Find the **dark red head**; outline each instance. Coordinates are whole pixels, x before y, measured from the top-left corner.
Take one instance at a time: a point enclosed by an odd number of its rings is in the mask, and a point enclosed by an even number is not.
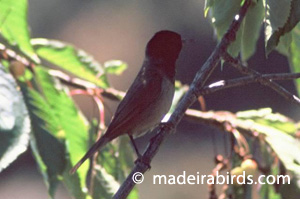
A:
[[[163,31],[157,32],[151,39],[148,43],[146,49],[146,56],[150,57],[151,58],[160,59],[168,61],[173,61],[175,62],[178,57],[182,47],[182,43],[181,36],[177,33],[172,31],[164,30]]]

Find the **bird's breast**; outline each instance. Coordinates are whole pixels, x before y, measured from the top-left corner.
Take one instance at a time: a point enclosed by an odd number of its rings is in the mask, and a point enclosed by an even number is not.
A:
[[[140,136],[157,126],[160,123],[164,116],[169,110],[171,106],[174,94],[174,89],[175,91],[174,85],[168,78],[164,77],[161,81],[161,88],[158,93],[154,93],[152,94],[156,95],[154,99],[150,104],[143,112],[140,118],[141,118],[140,123],[135,130],[134,135],[136,136]]]

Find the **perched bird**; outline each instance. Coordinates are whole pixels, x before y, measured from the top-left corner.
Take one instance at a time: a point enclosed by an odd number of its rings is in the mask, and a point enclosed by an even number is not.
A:
[[[133,136],[138,136],[157,126],[163,118],[170,108],[174,93],[174,86],[176,69],[175,68],[175,63],[182,48],[182,41],[180,35],[171,31],[163,30],[155,34],[148,43],[146,47],[145,58],[142,66],[136,78],[130,87],[124,98],[120,103],[113,118],[104,135],[96,142],[76,165],[69,172],[74,173],[84,161],[93,155],[96,151],[101,149],[110,141],[124,134],[128,134],[134,145]],[[138,155],[139,155],[136,146],[135,148]]]

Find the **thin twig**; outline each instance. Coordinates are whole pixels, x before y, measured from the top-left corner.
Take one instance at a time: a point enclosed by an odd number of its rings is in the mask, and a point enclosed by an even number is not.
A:
[[[204,86],[204,84],[213,71],[216,67],[220,60],[223,53],[225,53],[229,45],[235,40],[236,34],[245,15],[251,3],[251,0],[246,0],[244,4],[241,8],[239,12],[239,17],[232,22],[229,29],[211,55],[201,68],[197,73],[192,83],[188,92],[184,96],[171,116],[169,120],[169,128],[159,128],[158,133],[150,142],[140,161],[136,165],[123,183],[113,198],[116,199],[125,199],[131,191],[135,185],[132,178],[137,171],[143,173],[147,171],[151,161],[158,151],[160,146],[166,137],[170,132],[174,131],[179,122],[180,122],[189,106],[190,106],[197,100],[196,91]]]
[[[237,78],[229,80],[221,80],[213,83],[205,87],[201,90],[199,90],[197,94],[200,95],[205,95],[213,93],[217,91],[235,87],[238,87],[248,85],[252,83],[259,83],[267,81],[271,81],[273,83],[272,81],[280,81],[291,80],[295,79],[300,78],[300,73],[279,73],[275,74],[268,74],[252,75],[244,77]]]
[[[95,84],[92,83],[88,81],[83,80],[79,78],[74,78],[61,71],[55,70],[49,70],[49,74],[57,78],[62,82],[67,85],[70,86],[86,90],[92,89],[99,90],[102,96],[109,98],[110,100],[119,101],[125,96],[125,92],[120,91],[113,88],[108,88],[106,89],[100,88]]]
[[[222,90],[230,88],[243,86],[248,85],[252,83],[259,83],[266,80],[273,81],[284,81],[296,79],[300,78],[300,73],[276,73],[274,74],[264,74],[254,75],[243,77],[227,80],[222,80],[212,83],[200,90],[197,90],[197,94],[198,96],[202,95],[206,95]],[[68,75],[67,74],[57,70],[49,70],[49,74],[57,78],[62,82],[67,85],[78,88],[86,90],[91,89],[100,89],[103,96],[111,100],[117,101],[121,101],[121,99],[125,96],[125,92],[112,88],[103,89],[92,83],[78,78],[73,78]],[[250,70],[244,68],[240,70]],[[241,67],[246,67],[245,65]]]
[[[270,87],[272,89],[289,101],[290,101],[300,106],[300,99],[295,95],[291,93],[281,86],[275,82],[272,81],[272,80],[265,78],[260,78],[258,82],[263,85],[266,86]],[[256,76],[261,77],[263,76],[258,72],[246,66],[238,59],[233,58],[233,57],[226,52],[222,55],[224,60],[225,61],[229,63],[243,74]]]
[[[221,80],[213,83],[207,86],[200,90],[195,91],[198,96],[202,95],[206,95],[222,90],[230,88],[243,86],[248,85],[252,83],[259,83],[266,86],[269,86],[269,84],[276,84],[275,88],[276,87],[281,87],[280,90],[284,89],[284,95],[287,91],[289,95],[284,97],[290,100],[292,94],[290,93],[283,88],[279,85],[272,81],[283,81],[296,79],[300,78],[300,73],[287,73],[265,74],[261,74],[243,65],[238,61],[229,55],[225,53],[223,56],[227,62],[231,64],[244,74],[248,74],[249,76],[227,80]],[[80,88],[85,90],[90,89],[101,89],[101,95],[111,100],[119,101],[125,96],[125,92],[120,91],[112,88],[103,89],[92,83],[78,78],[73,78],[66,74],[60,71],[54,70],[50,70],[49,74],[57,78],[65,84],[73,87]],[[237,63],[241,64],[240,66],[236,66],[233,62],[234,59]],[[295,100],[291,101],[295,103]],[[294,99],[294,94],[292,98]]]

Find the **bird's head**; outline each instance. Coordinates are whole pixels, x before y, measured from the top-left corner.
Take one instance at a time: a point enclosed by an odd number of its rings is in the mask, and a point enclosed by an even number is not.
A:
[[[177,33],[172,31],[164,30],[156,33],[151,39],[148,43],[146,49],[146,56],[156,59],[160,59],[168,61],[173,61],[175,62],[178,57],[182,47],[182,41],[181,36]]]

